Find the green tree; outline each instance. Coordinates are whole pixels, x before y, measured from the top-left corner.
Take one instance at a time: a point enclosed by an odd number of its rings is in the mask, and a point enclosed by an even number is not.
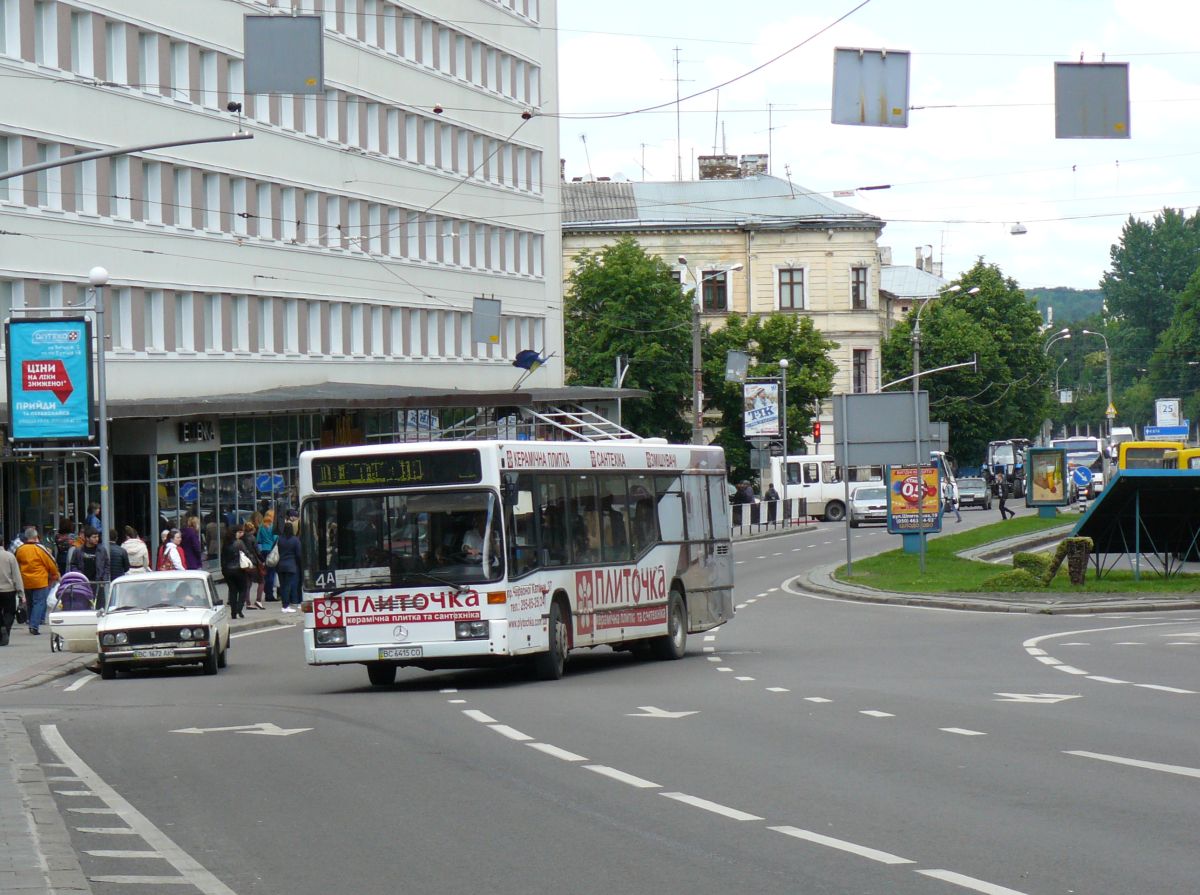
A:
[[[611,386],[617,355],[624,355],[631,364],[623,385],[648,391],[649,397],[623,403],[623,425],[641,435],[663,437],[673,442],[687,442],[690,428],[680,413],[691,394],[691,301],[673,276],[672,270],[660,259],[646,253],[633,237],[626,237],[595,252],[583,251],[576,259],[576,266],[568,278],[564,307],[566,381],[572,385]]]
[[[1153,354],[1148,368],[1153,397],[1178,397],[1182,399],[1183,416],[1192,420],[1200,419],[1200,269],[1191,278],[1177,300],[1172,319]],[[1152,421],[1151,413],[1147,412],[1146,421]]]
[[[1048,408],[1054,374],[1044,353],[1039,312],[1014,280],[1003,275],[998,266],[979,260],[956,281],[961,290],[928,302],[921,314],[921,370],[926,370],[968,361],[977,353],[980,372],[965,368],[922,377],[921,386],[930,395],[930,418],[950,423],[950,453],[962,464],[973,465],[983,461],[988,441],[1013,437],[1032,437],[1037,431]],[[894,328],[882,346],[886,381],[912,374],[912,326],[917,309],[913,309],[908,320]],[[976,295],[968,292],[978,286]]]
[[[828,353],[838,345],[826,339],[815,329],[811,318],[777,313],[749,318],[730,314],[722,327],[705,331],[703,345],[704,390],[706,406],[721,413],[722,427],[714,442],[725,448],[727,464],[734,479],[750,479],[758,473],[749,467],[749,446],[744,436],[742,384],[725,381],[726,353],[731,350],[747,352],[755,360],[749,371],[749,377],[779,377],[779,359],[788,358],[787,385],[787,420],[789,453],[795,452],[802,436],[811,434],[813,420],[817,415],[821,401],[830,397],[837,368]]]
[[[1166,208],[1151,221],[1139,221],[1130,216],[1123,228],[1120,242],[1110,248],[1111,269],[1104,274],[1100,284],[1104,293],[1108,336],[1111,348],[1115,389],[1123,389],[1139,377],[1138,369],[1146,369],[1161,336],[1171,324],[1177,299],[1200,264],[1200,210],[1189,217],[1175,209]]]

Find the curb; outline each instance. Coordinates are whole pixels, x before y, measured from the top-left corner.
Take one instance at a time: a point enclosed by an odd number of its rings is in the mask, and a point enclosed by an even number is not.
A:
[[[87,665],[95,661],[95,654],[79,653],[73,658],[51,668],[43,670],[40,662],[0,680],[0,692],[27,689],[39,686],[55,679],[71,675],[85,669]],[[296,620],[275,616],[243,620],[231,623],[231,633],[239,633],[245,631],[288,625],[296,627],[302,623],[303,615],[298,614]],[[20,676],[28,671],[30,676],[24,677]]]

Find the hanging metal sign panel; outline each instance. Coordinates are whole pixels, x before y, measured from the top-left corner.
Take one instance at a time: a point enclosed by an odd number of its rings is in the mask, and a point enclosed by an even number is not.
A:
[[[7,353],[6,366],[9,436],[10,442],[80,441],[93,439],[95,433],[93,408],[94,390],[92,374],[91,325],[86,318],[27,318],[9,320],[5,325]]]

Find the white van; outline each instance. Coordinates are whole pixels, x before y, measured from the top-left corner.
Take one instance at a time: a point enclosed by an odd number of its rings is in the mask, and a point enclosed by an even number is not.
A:
[[[843,521],[846,512],[845,485],[840,470],[832,454],[791,455],[787,459],[786,487],[782,457],[771,457],[771,477],[781,497],[787,499],[803,498],[806,502],[806,514],[827,521]],[[853,467],[851,478],[852,489],[858,482],[883,481],[882,467]]]

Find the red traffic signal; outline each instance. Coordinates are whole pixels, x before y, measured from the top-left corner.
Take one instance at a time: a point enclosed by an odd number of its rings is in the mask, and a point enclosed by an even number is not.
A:
[[[821,439],[821,422],[815,421],[812,426],[812,431],[814,443],[819,443]]]

